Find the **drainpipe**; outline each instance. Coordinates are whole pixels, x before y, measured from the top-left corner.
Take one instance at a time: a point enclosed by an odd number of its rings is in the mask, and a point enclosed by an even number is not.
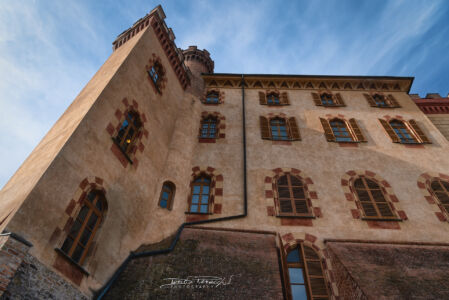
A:
[[[185,226],[197,225],[216,222],[232,220],[247,217],[247,167],[246,144],[246,126],[245,103],[244,74],[242,74],[241,77],[242,105],[242,125],[243,147],[243,168],[244,190],[243,200],[244,207],[244,211],[242,214],[236,215],[213,219],[182,223],[178,229],[174,238],[169,247],[169,248],[157,250],[140,252],[131,252],[125,260],[105,285],[104,287],[99,290],[97,295],[93,298],[100,300],[105,296],[112,286],[113,284],[124,270],[131,260],[138,258],[152,256],[169,253],[174,250],[174,249]]]

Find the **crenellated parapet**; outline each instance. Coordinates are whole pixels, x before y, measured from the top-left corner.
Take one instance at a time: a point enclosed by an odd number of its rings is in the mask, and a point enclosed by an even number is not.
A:
[[[425,98],[421,98],[418,94],[410,94],[410,96],[419,108],[426,114],[449,114],[449,95],[446,97],[439,96],[441,95],[437,93],[428,93]]]
[[[159,5],[148,14],[134,23],[134,25],[119,35],[113,43],[113,50],[115,51],[141,31],[150,26],[152,27],[177,77],[184,90],[190,85],[189,71],[183,62],[184,58],[182,51],[176,45],[174,41],[175,40],[175,36],[171,28],[168,28],[164,20],[166,17],[162,7]]]
[[[200,69],[202,69],[203,73],[213,73],[214,69],[214,61],[210,58],[210,54],[206,49],[200,50],[195,46],[189,46],[188,49],[184,50],[183,49],[183,53],[185,58],[185,63],[188,67],[192,67],[194,65],[199,65]]]

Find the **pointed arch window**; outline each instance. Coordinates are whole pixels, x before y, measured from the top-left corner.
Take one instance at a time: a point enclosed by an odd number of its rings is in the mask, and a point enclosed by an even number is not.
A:
[[[175,192],[176,189],[174,184],[173,183],[169,181],[165,181],[163,184],[159,201],[159,206],[163,208],[167,208],[167,209],[171,210],[172,208]]]
[[[200,138],[212,139],[217,138],[217,134],[218,126],[217,127],[218,121],[216,117],[209,116],[204,118],[203,118],[201,122],[200,134]]]
[[[201,175],[200,177],[196,178],[193,182],[192,186],[190,203],[189,208],[189,213],[205,213],[203,214],[209,213],[210,209],[210,192],[211,178],[205,175]]]
[[[63,252],[77,263],[81,265],[84,261],[89,248],[100,225],[104,217],[104,213],[106,208],[106,201],[103,195],[100,191],[92,190],[85,197],[81,208],[71,227],[71,228],[61,248]]]
[[[287,276],[288,287],[286,289],[290,299],[296,300],[309,299],[329,299],[329,295],[323,271],[322,261],[314,249],[301,243],[300,242],[297,246],[289,251],[286,258]]]
[[[122,151],[129,156],[132,152],[134,144],[138,137],[139,132],[142,126],[139,116],[135,112],[131,111],[126,114],[126,118],[122,123],[117,135],[114,140]]]
[[[441,180],[442,179],[437,179],[432,181],[430,186],[431,186],[432,191],[440,204],[442,206],[446,213],[449,213],[449,182]]]
[[[386,198],[381,188],[378,183],[370,179],[363,177],[358,177],[354,182],[354,188],[361,205],[363,213],[365,218],[398,219],[394,212],[389,202]]]
[[[210,91],[206,96],[206,100],[205,103],[208,104],[218,104],[219,102],[219,97],[220,99],[218,92],[214,91]]]
[[[304,188],[304,185],[301,179],[297,177],[290,174],[286,174],[278,178],[276,182],[278,200],[279,210],[279,216],[310,216],[311,212],[309,207]]]

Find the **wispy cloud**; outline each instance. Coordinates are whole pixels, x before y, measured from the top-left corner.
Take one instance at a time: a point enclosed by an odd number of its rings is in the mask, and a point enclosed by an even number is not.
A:
[[[185,2],[170,0],[163,3],[168,25],[173,27],[177,45],[182,48],[192,45],[208,49],[215,61],[215,72],[252,73],[374,75],[387,75],[416,76],[413,92],[439,92],[443,94],[448,92],[449,43],[448,2],[443,0],[427,1],[414,0],[378,1],[255,1],[216,1],[196,0]],[[111,43],[115,37],[158,4],[156,0],[116,1],[38,1],[17,0],[13,1],[0,1],[0,138],[2,165],[0,172],[0,187],[4,184],[111,53]]]

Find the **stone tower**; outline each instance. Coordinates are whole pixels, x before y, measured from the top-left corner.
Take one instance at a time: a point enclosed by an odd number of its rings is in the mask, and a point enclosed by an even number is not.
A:
[[[183,51],[185,65],[188,67],[192,74],[192,84],[190,88],[193,94],[199,96],[203,94],[204,90],[204,82],[201,76],[202,73],[213,73],[214,69],[214,63],[210,57],[209,51],[205,50],[200,50],[195,46],[189,46],[189,48]]]

